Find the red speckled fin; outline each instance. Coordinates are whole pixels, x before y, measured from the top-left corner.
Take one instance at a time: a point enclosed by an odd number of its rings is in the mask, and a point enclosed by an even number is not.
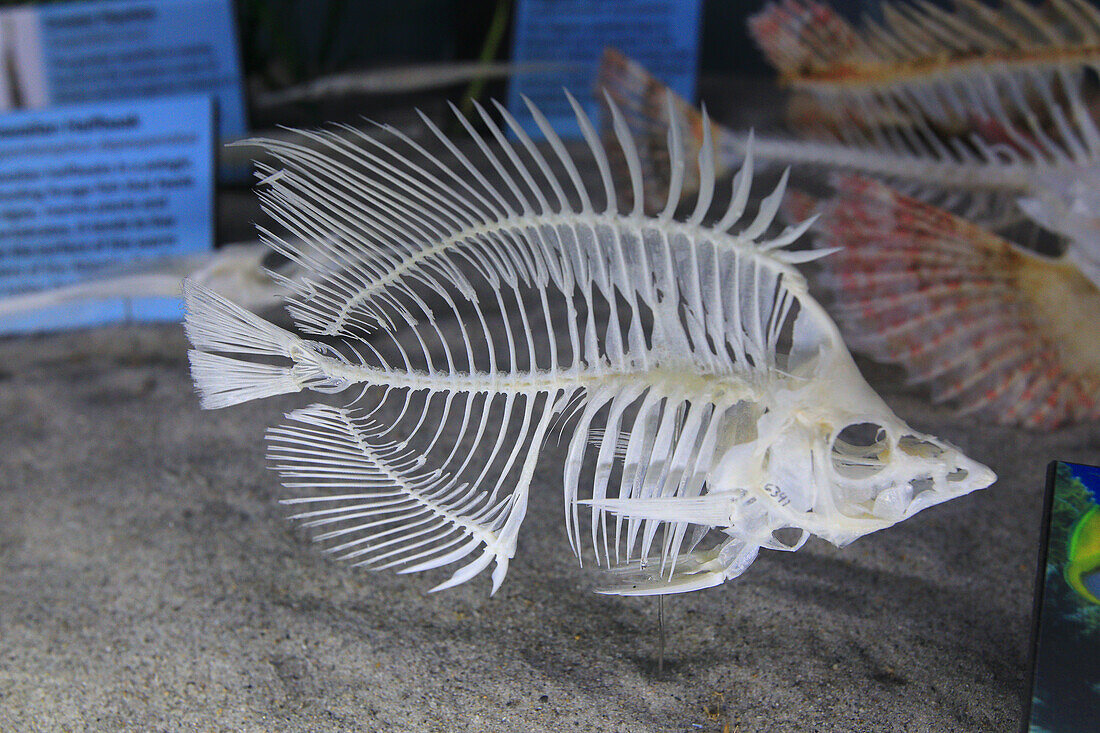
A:
[[[697,157],[703,141],[701,112],[650,74],[641,66],[616,50],[608,48],[604,51],[598,75],[598,87],[605,91],[620,109],[637,144],[645,184],[646,210],[653,213],[665,206],[669,180],[668,135],[670,121],[669,102],[683,138],[686,157],[690,162]],[[719,179],[732,173],[734,160],[724,154],[716,157],[716,175]],[[685,169],[684,191],[690,193],[698,189],[698,170],[690,163]],[[617,146],[613,144],[606,146],[615,166],[625,166]],[[711,126],[720,150],[726,132],[720,128]],[[605,138],[610,127],[608,114],[603,114]],[[616,180],[629,180],[625,174],[616,176]]]
[[[831,72],[841,66],[850,65],[857,60],[853,55],[861,45],[859,35],[851,25],[828,6],[822,3],[797,0],[784,0],[777,3],[769,3],[762,11],[749,18],[748,25],[750,33],[763,53],[784,79]]]
[[[855,176],[839,178],[836,197],[824,204],[818,246],[841,248],[822,262],[824,283],[835,293],[834,311],[850,346],[876,359],[903,365],[913,382],[928,384],[936,400],[950,400],[965,411],[981,411],[1003,422],[1043,427],[1100,416],[1100,360],[1079,326],[1089,318],[1100,319],[1100,295],[1071,265],[1024,254],[1004,239],[947,212],[901,195],[881,183]],[[795,200],[803,215],[810,204],[804,197]]]

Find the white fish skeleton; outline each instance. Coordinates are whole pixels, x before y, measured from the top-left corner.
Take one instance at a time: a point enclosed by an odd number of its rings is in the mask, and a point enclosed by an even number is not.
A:
[[[290,103],[307,102],[358,95],[381,94],[407,94],[485,79],[492,79],[523,75],[542,74],[560,70],[562,65],[542,62],[514,63],[471,62],[446,62],[360,70],[320,77],[298,85],[256,95],[256,103],[263,108]]]
[[[598,562],[612,572],[607,592],[638,595],[682,592],[713,586],[744,572],[762,548],[794,551],[812,533],[840,545],[910,517],[918,511],[991,484],[995,475],[947,444],[909,429],[861,378],[834,325],[793,266],[823,253],[785,250],[810,223],[764,238],[780,203],[784,183],[763,200],[753,221],[734,233],[749,198],[751,159],[734,182],[729,206],[714,226],[703,226],[715,190],[713,145],[705,144],[699,158],[701,193],[690,217],[674,219],[686,167],[681,132],[674,126],[667,137],[672,168],[669,205],[655,218],[643,214],[639,157],[624,120],[614,111],[614,130],[629,167],[634,206],[621,214],[607,157],[589,119],[569,97],[600,174],[604,203],[599,206],[561,140],[534,106],[530,109],[550,146],[546,157],[503,108],[496,107],[519,142],[515,145],[479,106],[492,141],[485,140],[460,116],[492,178],[424,116],[424,122],[456,162],[447,164],[395,129],[392,146],[364,136],[360,147],[327,132],[313,135],[325,152],[279,141],[261,141],[281,168],[261,167],[264,208],[290,233],[286,239],[267,232],[270,244],[306,271],[287,286],[287,308],[302,331],[326,340],[308,340],[261,319],[197,284],[185,284],[192,373],[204,407],[217,408],[279,393],[361,391],[349,406],[314,405],[289,413],[287,422],[269,431],[269,457],[288,488],[308,493],[289,502],[333,554],[366,567],[412,572],[462,563],[436,590],[465,582],[493,564],[492,589],[499,588],[514,554],[540,452],[554,430],[570,431],[563,472],[567,530],[574,553],[582,554],[581,508],[591,513],[590,539]]]
[[[831,309],[850,347],[879,361],[901,364],[911,382],[929,385],[933,399],[1004,422],[1045,429],[1100,416],[1100,355],[1091,325],[1100,314],[1100,195],[1100,128],[1094,118],[1095,94],[1090,78],[1100,66],[1100,9],[1080,0],[1050,0],[1044,3],[959,1],[950,14],[926,3],[881,3],[885,28],[866,17],[857,30],[827,5],[809,0],[787,0],[769,5],[749,22],[752,35],[800,101],[791,108],[816,113],[788,121],[804,139],[751,137],[718,126],[714,130],[718,176],[733,169],[750,143],[757,160],[861,173],[829,176],[831,193],[819,204],[818,245],[843,251],[824,261],[821,282],[832,290]],[[634,62],[609,49],[601,66],[601,80],[639,137],[651,208],[663,203],[663,143],[670,118],[689,131],[688,149],[701,146],[701,113],[679,97],[666,105],[667,88]],[[790,196],[783,207],[800,219],[816,209]],[[868,178],[886,179],[892,190]]]
[[[181,294],[181,278],[185,277],[207,287],[232,294],[236,302],[251,310],[258,310],[281,303],[284,294],[262,262],[272,252],[261,242],[227,244],[217,250],[149,259],[126,267],[106,268],[95,277],[54,288],[0,297],[0,324],[12,318],[24,318],[44,309],[66,305],[115,299],[164,298],[178,298]],[[282,283],[290,273],[281,273],[277,278]]]
[[[787,128],[797,135],[761,136],[752,142],[757,160],[809,168],[843,169],[885,179],[899,191],[994,229],[1026,221],[1017,200],[1045,187],[1047,181],[1073,178],[1083,168],[1100,165],[1100,132],[1093,117],[1095,95],[1091,78],[1100,67],[1100,9],[1086,0],[955,0],[949,9],[918,0],[884,0],[853,24],[828,4],[811,0],[771,1],[748,20],[749,33],[778,74],[780,85],[788,90]],[[601,83],[627,113],[640,137],[664,138],[664,90],[639,65],[610,50],[601,65]],[[719,171],[731,170],[741,161],[748,138],[730,129],[715,128]],[[697,110],[677,99],[676,114],[695,133],[688,147],[698,144]]]

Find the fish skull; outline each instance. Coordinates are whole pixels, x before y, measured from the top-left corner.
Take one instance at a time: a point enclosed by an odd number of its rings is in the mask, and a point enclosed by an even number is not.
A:
[[[898,417],[862,378],[847,352],[836,351],[826,372],[830,378],[814,380],[803,388],[781,390],[776,399],[777,407],[761,417],[754,453],[758,458],[751,494],[761,499],[776,522],[814,534],[839,546],[908,518],[927,508],[992,484],[996,474],[945,441],[914,430]]]

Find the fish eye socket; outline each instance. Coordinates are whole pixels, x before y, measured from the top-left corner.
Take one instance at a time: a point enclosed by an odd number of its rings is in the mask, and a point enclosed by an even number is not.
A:
[[[885,457],[889,452],[888,434],[884,427],[876,423],[869,422],[851,423],[841,430],[834,439],[831,451],[831,458],[834,469],[839,476],[850,479],[864,478],[877,474],[885,468]]]
[[[870,422],[850,423],[837,434],[835,441],[840,442],[852,447],[864,449],[873,447],[880,444],[885,444],[887,436],[885,428],[877,423]]]

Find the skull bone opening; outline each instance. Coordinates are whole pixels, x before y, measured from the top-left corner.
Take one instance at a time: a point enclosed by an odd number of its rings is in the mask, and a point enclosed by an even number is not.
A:
[[[960,494],[971,471],[971,462],[954,449],[928,436],[873,422],[853,422],[837,432],[832,441],[829,456],[837,507],[843,514],[854,517],[870,515],[889,522],[896,522],[921,510]]]

